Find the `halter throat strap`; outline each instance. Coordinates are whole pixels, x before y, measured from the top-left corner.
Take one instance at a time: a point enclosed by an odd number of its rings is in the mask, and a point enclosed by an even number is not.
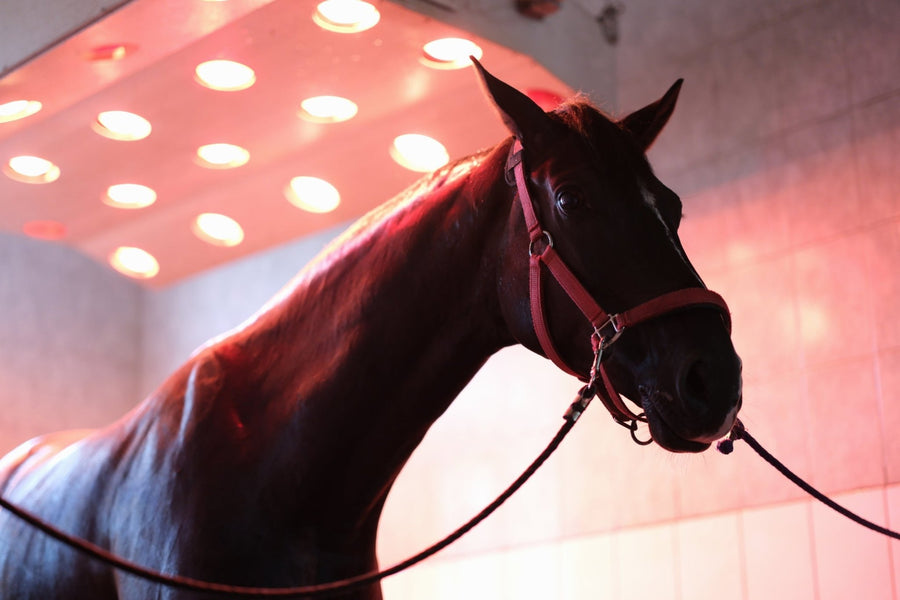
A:
[[[534,330],[542,351],[559,368],[583,381],[587,381],[615,419],[622,424],[646,419],[640,414],[635,414],[625,403],[614,387],[603,364],[603,351],[614,343],[625,329],[664,314],[693,307],[706,307],[716,309],[721,313],[727,329],[731,329],[730,311],[721,295],[704,288],[685,288],[665,293],[623,312],[612,314],[605,311],[575,276],[555,249],[552,235],[543,229],[537,217],[524,172],[523,149],[520,141],[515,139],[510,149],[506,167],[507,182],[516,187],[529,236],[529,283],[530,309]],[[543,294],[543,275],[545,268],[592,325],[591,345],[595,355],[594,365],[589,376],[575,370],[561,357],[552,340],[545,313]]]

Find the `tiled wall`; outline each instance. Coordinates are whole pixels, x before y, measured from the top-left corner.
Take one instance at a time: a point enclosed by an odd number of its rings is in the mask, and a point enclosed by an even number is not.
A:
[[[145,294],[141,316],[141,367],[137,385],[142,397],[152,392],[201,345],[211,338],[220,335],[237,326],[256,312],[332,239],[347,226],[343,225],[305,238],[206,272],[160,291]]]
[[[33,436],[56,430],[77,427],[98,427],[130,409],[139,399],[136,381],[140,366],[140,318],[142,295],[139,287],[83,256],[62,246],[40,242],[20,236],[0,234],[0,397],[0,456]]]
[[[745,387],[744,422],[763,444],[818,486],[875,522],[900,527],[900,231],[900,4],[896,0],[792,1],[627,0],[617,54],[618,109],[631,110],[657,97],[679,76],[686,80],[674,118],[650,154],[658,175],[683,197],[686,215],[681,237],[706,282],[726,297],[734,313],[734,341],[744,360]],[[489,523],[417,573],[400,575],[386,584],[387,598],[502,598],[809,599],[868,598],[900,599],[900,544],[869,532],[811,501],[740,443],[732,456],[671,457],[656,449],[635,447],[595,406],[543,471]],[[521,470],[550,437],[573,384],[516,350],[501,354],[429,436],[398,483],[382,526],[382,555],[387,564],[440,537],[476,511]]]
[[[887,538],[874,535],[847,521],[834,518],[829,510],[806,500],[623,529],[601,534],[503,548],[491,553],[475,553],[436,560],[387,580],[384,586],[386,598],[526,600],[563,599],[639,600],[730,599],[822,599],[847,600],[853,598],[888,600],[896,597],[893,575],[898,567],[892,564]],[[885,491],[867,490],[835,496],[839,502],[885,523]],[[887,491],[896,510],[900,487],[894,486]]]

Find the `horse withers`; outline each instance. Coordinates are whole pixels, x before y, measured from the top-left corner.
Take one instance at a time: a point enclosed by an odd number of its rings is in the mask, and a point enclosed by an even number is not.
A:
[[[679,84],[656,102],[620,120],[612,120],[583,100],[574,100],[546,114],[526,96],[478,67],[486,90],[513,136],[494,148],[446,166],[362,219],[292,280],[279,295],[243,325],[205,345],[134,410],[106,429],[47,435],[23,444],[0,462],[0,495],[61,528],[153,570],[233,585],[283,587],[326,582],[376,570],[375,535],[383,503],[402,466],[430,427],[489,357],[500,348],[517,343],[548,356],[582,379],[590,378],[598,340],[603,346],[603,376],[645,413],[653,440],[670,451],[700,452],[730,428],[741,402],[740,366],[722,307],[684,301],[615,330],[616,343],[591,321],[557,277],[540,277],[549,265],[534,262],[549,246],[592,303],[614,317],[678,293],[707,293],[678,240],[681,200],[654,176],[644,154],[674,110]],[[22,599],[166,599],[207,597],[169,589],[112,570],[48,538],[5,512],[0,513],[0,597]],[[340,597],[367,600],[382,597],[375,585]],[[528,211],[542,231],[536,244]]]

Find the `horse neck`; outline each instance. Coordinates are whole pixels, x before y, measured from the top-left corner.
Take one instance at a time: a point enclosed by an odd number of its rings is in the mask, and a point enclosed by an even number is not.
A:
[[[496,264],[511,201],[500,171],[503,151],[497,151],[470,173],[396,204],[386,216],[374,216],[310,267],[235,340],[245,356],[256,356],[257,391],[278,423],[267,426],[283,432],[279,478],[293,486],[291,493],[308,510],[333,513],[346,523],[375,517],[395,476],[426,431],[492,353],[511,342],[504,327],[497,299]],[[326,489],[341,490],[338,498],[321,493]]]

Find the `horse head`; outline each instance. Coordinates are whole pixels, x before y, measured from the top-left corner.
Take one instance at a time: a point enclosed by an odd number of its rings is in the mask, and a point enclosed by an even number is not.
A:
[[[596,356],[589,341],[599,333],[556,279],[528,276],[535,244],[550,244],[590,297],[609,315],[623,314],[654,299],[688,290],[711,295],[689,260],[677,234],[683,208],[679,197],[656,178],[644,154],[671,116],[682,81],[677,81],[661,99],[615,122],[583,100],[574,100],[547,114],[524,94],[490,75],[476,63],[486,90],[513,136],[522,155],[509,161],[520,162],[535,220],[541,224],[541,239],[536,240],[525,213],[529,211],[524,203],[513,201],[507,224],[498,284],[502,315],[512,337],[533,351],[549,356],[569,371],[587,380]],[[670,451],[699,452],[730,430],[741,403],[741,364],[730,339],[730,321],[723,301],[719,310],[697,303],[671,308],[615,333],[616,341],[604,349],[602,366],[611,391],[613,387],[640,407],[655,441]],[[542,294],[543,315],[535,313],[533,295]],[[548,344],[541,340],[536,323],[543,317]],[[513,195],[523,193],[508,175]]]

